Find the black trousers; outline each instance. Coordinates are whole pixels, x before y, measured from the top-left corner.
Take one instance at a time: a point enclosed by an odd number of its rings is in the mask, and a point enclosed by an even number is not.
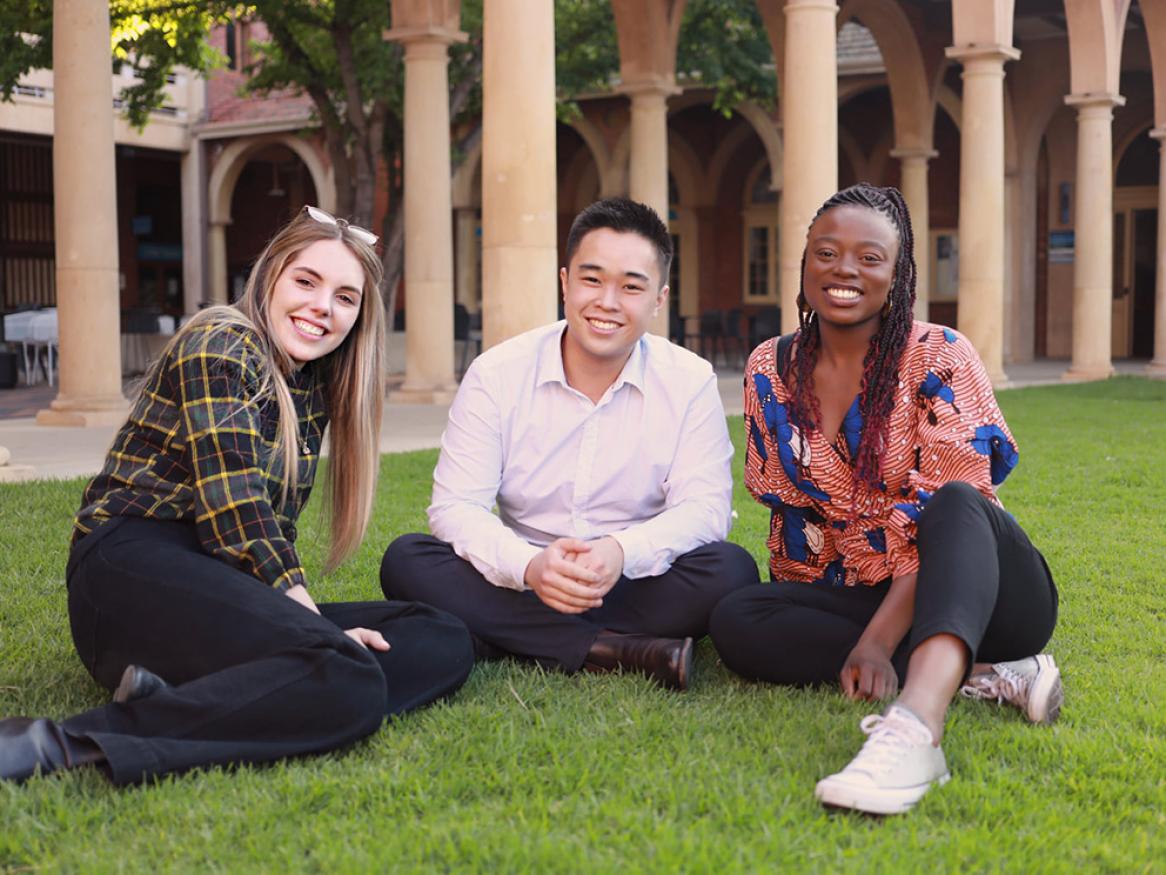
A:
[[[954,481],[937,490],[924,509],[918,524],[919,565],[912,628],[891,658],[901,682],[905,682],[908,657],[921,642],[940,633],[952,634],[965,643],[972,661],[998,662],[1036,655],[1050,639],[1057,620],[1058,594],[1047,564],[1015,520],[968,484]],[[848,656],[889,590],[890,579],[874,586],[829,587],[782,581],[735,592],[716,606],[710,621],[710,635],[725,664],[740,675],[780,684],[803,685],[836,681]]]
[[[329,751],[373,733],[387,716],[422,706],[459,688],[473,667],[472,640],[458,619],[424,605],[377,602],[320,604],[321,616],[201,551],[191,524],[119,517],[78,542],[71,553],[67,575],[71,631],[81,660],[97,682],[113,690],[127,664],[143,665],[173,686],[124,705],[111,703],[63,721],[65,732],[94,741],[105,754],[113,781],[122,784],[200,766],[266,762],[288,756]],[[342,631],[357,626],[379,630],[392,647],[384,653],[365,649]]]
[[[457,556],[449,544],[428,535],[410,534],[396,539],[387,549],[381,564],[381,585],[387,597],[424,602],[459,616],[480,641],[505,653],[534,659],[544,665],[572,672],[579,671],[600,630],[667,637],[701,637],[706,634],[709,613],[717,602],[732,591],[759,581],[756,563],[744,549],[726,542],[709,543],[678,558],[666,574],[633,580],[621,577],[598,608],[574,615],[561,613],[545,605],[532,590],[521,592],[492,585],[468,562]]]

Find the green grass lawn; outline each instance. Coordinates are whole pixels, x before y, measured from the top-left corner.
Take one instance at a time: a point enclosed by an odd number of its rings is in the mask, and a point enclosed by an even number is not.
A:
[[[91,770],[0,786],[0,871],[530,871],[1001,871],[1166,871],[1166,385],[1122,378],[1108,383],[1006,391],[1000,401],[1021,447],[1021,464],[1001,491],[1003,500],[1044,551],[1061,589],[1061,619],[1050,648],[1063,668],[1067,702],[1052,728],[1032,728],[1014,710],[963,700],[952,707],[944,746],[954,780],[926,797],[912,814],[885,819],[825,812],[812,800],[814,782],[847,762],[862,743],[858,723],[869,707],[845,701],[834,689],[789,690],[742,682],[722,668],[707,640],[698,647],[694,688],[678,696],[633,677],[555,675],[512,661],[480,665],[454,700],[394,722],[350,751],[266,767],[196,773],[119,791]],[[69,523],[83,484],[77,481],[0,486],[0,715],[62,716],[106,701],[71,650],[63,581]],[[424,528],[434,451],[385,457],[376,517],[360,556],[313,589],[318,601],[380,597],[377,573],[382,548],[397,534]],[[764,565],[765,512],[738,486],[734,537]],[[323,545],[310,511],[301,536],[309,572],[321,566]],[[731,424],[740,462],[742,430],[735,417]]]

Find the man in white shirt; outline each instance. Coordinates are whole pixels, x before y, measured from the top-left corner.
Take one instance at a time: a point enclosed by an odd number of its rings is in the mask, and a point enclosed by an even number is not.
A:
[[[391,543],[382,562],[381,585],[387,597],[428,603],[460,616],[478,640],[480,652],[517,654],[567,671],[627,669],[644,673],[670,688],[686,689],[691,671],[692,641],[704,635],[711,610],[726,593],[759,580],[756,564],[747,551],[724,541],[731,525],[731,446],[714,373],[708,362],[661,337],[645,333],[650,319],[666,304],[672,247],[667,229],[653,210],[633,201],[615,197],[589,206],[575,219],[567,239],[567,265],[560,272],[566,320],[512,338],[479,356],[465,375],[451,409],[436,470],[429,519],[432,536],[406,535]]]

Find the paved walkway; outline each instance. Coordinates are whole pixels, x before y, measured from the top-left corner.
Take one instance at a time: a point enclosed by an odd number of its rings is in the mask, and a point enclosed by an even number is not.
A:
[[[0,446],[11,451],[10,465],[33,466],[37,478],[66,478],[95,474],[100,468],[117,428],[109,427],[88,429],[38,426],[35,422],[35,412],[48,406],[57,391],[43,384],[0,391]],[[383,453],[438,447],[448,411],[446,406],[387,404],[384,415],[381,443]],[[1014,387],[1057,384],[1067,365],[1066,361],[1044,360],[1008,367],[1007,371]],[[726,370],[720,374],[718,382],[727,415],[741,414],[742,374]],[[1142,374],[1145,362],[1117,362],[1118,373]],[[127,383],[127,398],[133,388]]]

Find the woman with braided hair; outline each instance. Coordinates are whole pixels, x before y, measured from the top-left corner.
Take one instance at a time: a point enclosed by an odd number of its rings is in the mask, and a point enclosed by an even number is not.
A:
[[[824,804],[882,814],[906,811],[933,785],[949,779],[940,743],[947,706],[956,693],[1014,704],[1034,723],[1054,721],[1063,702],[1059,671],[1051,656],[1040,653],[1055,627],[1058,595],[1047,564],[1012,516],[1004,511],[994,491],[1017,463],[1017,451],[976,351],[964,337],[949,328],[914,321],[915,268],[910,217],[898,190],[859,184],[833,195],[810,224],[802,266],[798,331],[762,344],[750,356],[745,382],[746,486],[770,511],[771,584],[744,588],[721,600],[710,620],[710,634],[726,665],[746,677],[801,686],[840,680],[843,694],[854,700],[895,699],[884,712],[861,721],[868,741],[847,767],[817,783],[816,795]]]

